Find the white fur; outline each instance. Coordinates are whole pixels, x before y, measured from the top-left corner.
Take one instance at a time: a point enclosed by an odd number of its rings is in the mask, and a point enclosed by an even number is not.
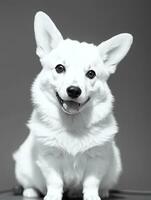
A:
[[[112,111],[113,97],[107,84],[107,80],[110,74],[114,72],[118,63],[122,60],[127,53],[132,43],[132,36],[129,34],[120,34],[104,42],[97,46],[83,42],[82,43],[68,39],[64,40],[62,36],[54,24],[48,16],[42,12],[38,12],[35,17],[35,35],[37,46],[37,53],[43,66],[42,70],[33,83],[32,90],[33,112],[28,123],[30,134],[14,155],[16,163],[15,171],[17,180],[24,188],[24,196],[32,197],[38,195],[34,189],[37,189],[46,195],[44,199],[61,200],[63,191],[69,188],[71,193],[78,190],[83,192],[84,200],[99,200],[99,189],[101,194],[107,196],[109,191],[117,181],[121,171],[121,163],[119,151],[114,141],[114,137],[118,130],[114,116]],[[69,115],[63,111],[56,97],[56,91],[63,100],[69,100],[66,90],[71,85],[75,85],[81,88],[82,92],[78,99],[78,103],[84,103],[90,96],[90,100],[77,114]],[[58,64],[63,64],[66,68],[66,72],[62,74],[57,74],[54,67]],[[86,72],[91,69],[95,70],[96,74],[96,78],[90,79],[85,76]]]

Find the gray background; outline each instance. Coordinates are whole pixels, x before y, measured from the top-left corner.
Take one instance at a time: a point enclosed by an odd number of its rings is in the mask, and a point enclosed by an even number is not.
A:
[[[120,126],[120,133],[117,137],[117,142],[121,150],[124,169],[118,188],[145,189],[151,189],[151,155],[151,147],[150,143],[151,137],[151,111],[150,107],[151,97],[150,89],[151,83],[151,65],[151,46],[150,42],[151,32],[150,11],[151,5],[150,0],[139,1],[137,0],[80,0],[73,1],[69,0],[57,0],[53,1],[49,0],[32,0],[28,1],[18,0],[4,0],[0,2],[0,189],[10,188],[15,184],[14,171],[14,164],[12,160],[11,154],[23,141],[28,133],[28,129],[24,126],[30,115],[32,108],[30,101],[30,86],[34,78],[41,68],[39,61],[35,54],[35,44],[33,30],[33,22],[34,14],[39,10],[43,10],[51,17],[65,37],[98,44],[102,41],[122,32],[129,32],[133,34],[134,38],[134,43],[131,50],[126,58],[120,64],[116,74],[110,78],[109,83],[116,98],[115,109],[115,114]]]

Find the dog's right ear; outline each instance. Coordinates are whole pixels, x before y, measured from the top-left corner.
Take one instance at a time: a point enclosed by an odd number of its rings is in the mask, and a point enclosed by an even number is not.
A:
[[[44,13],[45,12],[40,11],[36,13],[34,22],[34,26],[35,38],[37,46],[36,53],[39,57],[40,58],[41,58],[48,53],[53,49],[57,47],[57,46],[63,39],[62,35],[61,34],[55,25],[49,17],[49,16]]]

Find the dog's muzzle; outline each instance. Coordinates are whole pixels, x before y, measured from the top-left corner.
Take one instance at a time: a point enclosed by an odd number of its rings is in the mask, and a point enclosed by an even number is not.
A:
[[[85,105],[90,99],[90,97],[88,97],[88,98],[85,102],[81,103],[71,100],[64,100],[60,97],[58,93],[56,91],[56,96],[64,112],[68,114],[76,114],[80,112]]]

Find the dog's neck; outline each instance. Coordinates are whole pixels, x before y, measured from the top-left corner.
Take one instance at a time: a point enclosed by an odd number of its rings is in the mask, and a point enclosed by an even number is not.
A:
[[[39,141],[46,148],[56,148],[63,152],[67,152],[73,156],[75,156],[79,153],[81,153],[93,148],[94,147],[101,146],[105,144],[114,140],[114,137],[118,130],[118,128],[116,124],[116,122],[112,113],[110,113],[103,119],[94,124],[87,124],[86,122],[82,122],[81,118],[78,118],[78,120],[74,118],[72,125],[70,121],[64,123],[69,123],[67,127],[63,122],[52,119],[50,125],[41,115],[38,110],[34,110],[31,120],[30,120],[28,125],[31,131],[31,135],[32,133],[38,142]],[[77,123],[82,123],[80,124]]]

